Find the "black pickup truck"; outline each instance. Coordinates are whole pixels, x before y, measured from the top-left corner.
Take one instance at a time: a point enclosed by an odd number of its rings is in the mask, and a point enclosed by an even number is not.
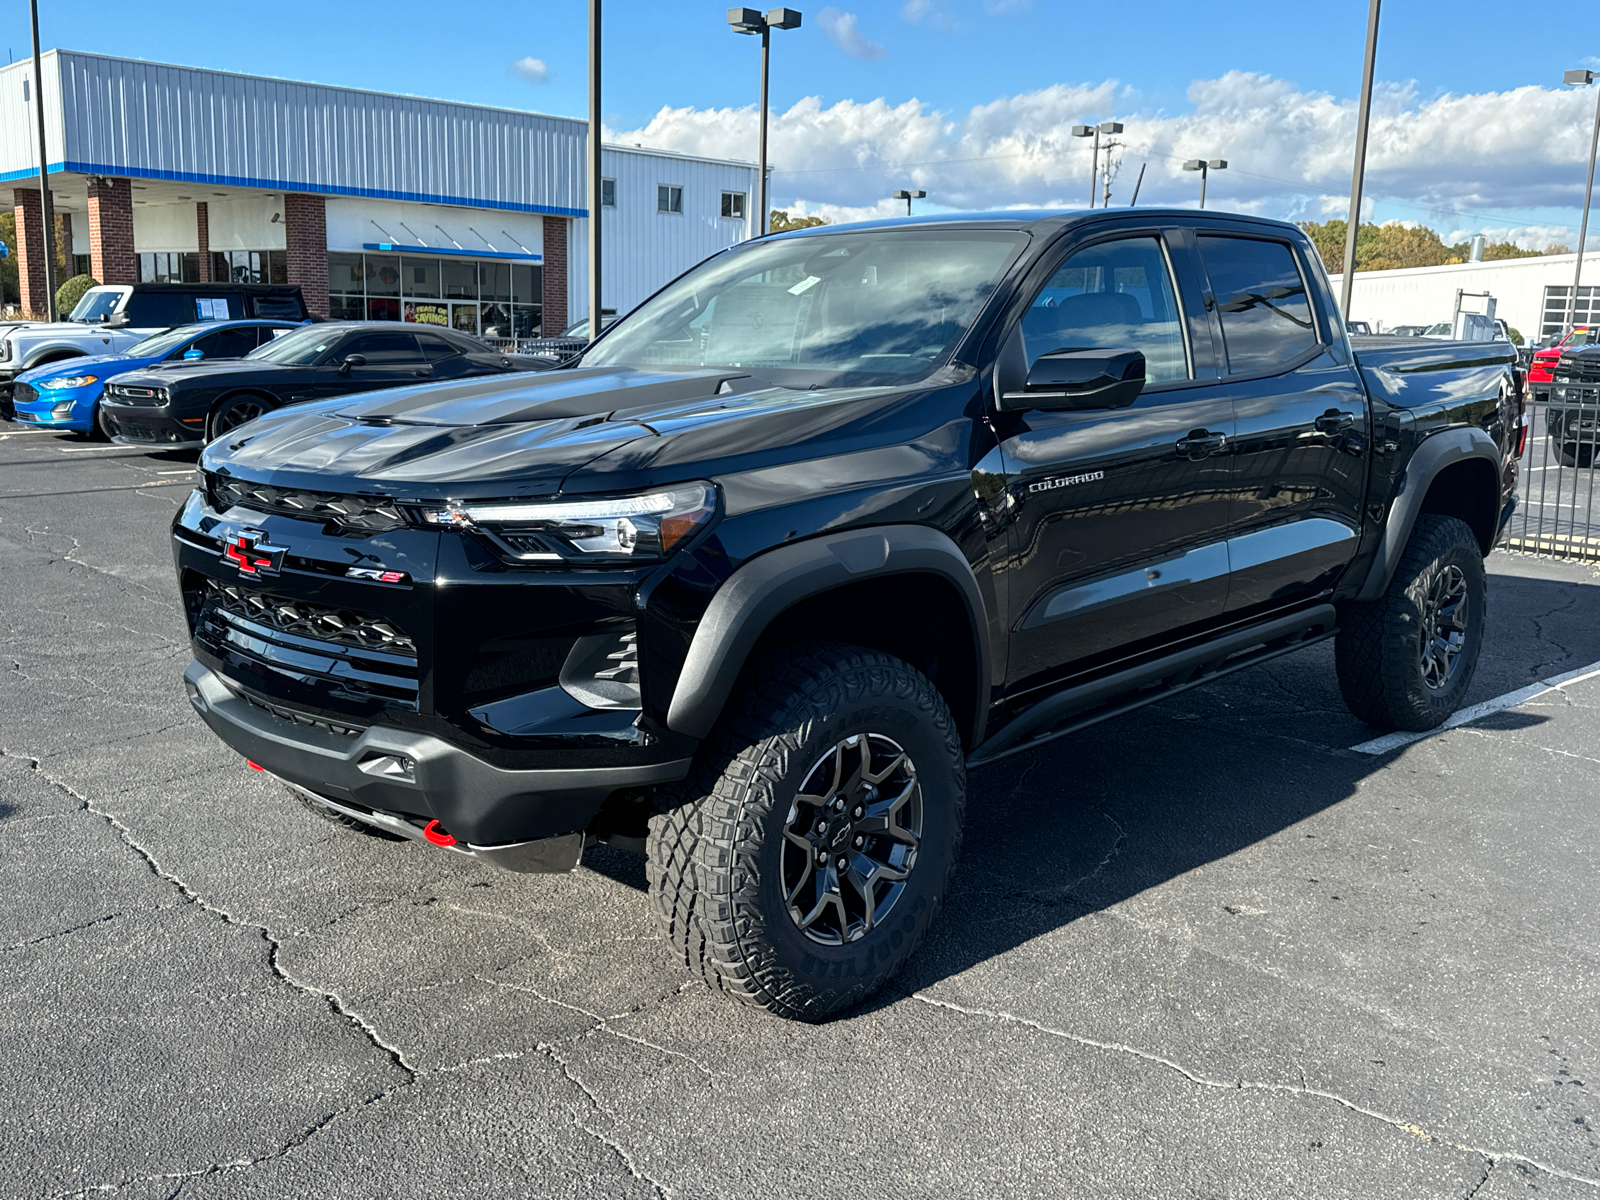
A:
[[[193,706],[223,740],[325,817],[523,871],[571,870],[592,841],[644,851],[655,909],[676,953],[716,988],[784,1015],[816,1020],[857,1002],[906,961],[941,906],[962,834],[966,772],[1226,673],[1332,637],[1342,691],[1354,713],[1381,728],[1431,729],[1456,709],[1473,676],[1485,625],[1485,559],[1511,512],[1523,422],[1508,346],[1346,336],[1313,247],[1294,226],[1246,217],[1152,210],[921,218],[785,233],[748,242],[700,264],[604,333],[569,370],[419,386],[301,405],[233,429],[203,452],[201,484],[173,522],[173,547],[195,653],[185,679]]]

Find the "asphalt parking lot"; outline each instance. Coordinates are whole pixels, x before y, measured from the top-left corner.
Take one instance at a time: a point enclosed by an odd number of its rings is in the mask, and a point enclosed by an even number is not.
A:
[[[188,657],[165,526],[187,490],[193,461],[0,425],[0,845],[0,1007],[8,1037],[0,1065],[0,1195],[22,1197],[858,1196],[1600,1198],[1600,861],[1600,678],[1578,678],[1474,723],[1376,755],[1351,749],[1374,736],[1341,707],[1327,645],[1272,662],[974,774],[963,862],[948,910],[896,989],[834,1024],[810,1028],[731,1007],[669,965],[649,916],[640,861],[601,848],[571,877],[512,877],[428,849],[339,832],[303,812],[213,738],[187,706],[179,677]],[[1483,701],[1600,661],[1600,591],[1593,567],[1498,554],[1490,562],[1490,629],[1473,699]]]

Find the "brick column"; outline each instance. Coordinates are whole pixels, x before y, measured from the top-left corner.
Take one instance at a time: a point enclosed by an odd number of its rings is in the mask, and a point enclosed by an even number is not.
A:
[[[42,316],[47,313],[44,230],[40,193],[37,188],[15,188],[14,193],[14,214],[16,225],[16,247],[20,285],[20,307],[24,314]]]
[[[212,282],[212,266],[209,248],[209,231],[208,206],[206,202],[196,202],[196,211],[199,281],[203,283]]]
[[[543,233],[542,302],[541,335],[548,336],[559,334],[569,324],[568,311],[568,240],[571,222],[563,217],[542,216]]]
[[[91,176],[88,181],[88,213],[91,267],[91,275],[102,284],[138,283],[138,265],[134,243],[131,188],[128,179],[113,179]]]
[[[326,219],[324,198],[316,195],[298,194],[284,194],[283,201],[288,283],[300,285],[308,312],[325,317],[329,314]]]

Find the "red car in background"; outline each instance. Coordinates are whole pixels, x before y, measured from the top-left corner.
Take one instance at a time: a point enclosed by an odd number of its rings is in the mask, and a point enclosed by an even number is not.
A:
[[[1600,328],[1589,326],[1576,326],[1561,342],[1534,353],[1528,376],[1528,383],[1553,383],[1552,372],[1564,350],[1575,349],[1600,342]]]

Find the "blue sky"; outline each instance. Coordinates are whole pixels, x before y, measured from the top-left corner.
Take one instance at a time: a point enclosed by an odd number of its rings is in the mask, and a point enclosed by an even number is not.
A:
[[[1233,0],[1226,4],[1058,2],[1054,0],[848,0],[832,6],[804,6],[805,27],[774,36],[773,105],[780,115],[813,97],[816,109],[774,129],[775,200],[845,215],[881,203],[877,193],[914,181],[953,207],[1072,202],[1087,190],[1088,158],[1081,145],[1062,142],[1066,122],[1118,116],[1129,126],[1118,185],[1124,198],[1140,163],[1149,163],[1148,198],[1182,203],[1194,188],[1173,165],[1188,153],[1228,156],[1236,174],[1212,181],[1215,201],[1286,216],[1321,216],[1349,181],[1328,161],[1350,137],[1344,111],[1358,90],[1366,5],[1352,0],[1318,6]],[[267,6],[164,0],[157,21],[149,4],[62,4],[45,1],[40,15],[44,45],[573,115],[585,111],[586,6],[580,2],[504,4],[276,0]],[[1575,226],[1577,197],[1567,160],[1587,152],[1587,104],[1577,96],[1520,96],[1526,111],[1476,158],[1467,144],[1439,163],[1430,129],[1452,118],[1441,96],[1480,97],[1460,122],[1501,110],[1495,95],[1534,85],[1557,92],[1562,71],[1582,61],[1570,35],[1571,8],[1457,2],[1443,21],[1438,5],[1389,4],[1380,41],[1379,78],[1389,84],[1397,141],[1410,157],[1389,175],[1375,169],[1376,216],[1462,226]],[[607,127],[653,144],[753,157],[753,130],[737,113],[755,97],[757,42],[728,31],[722,5],[613,1],[607,5],[605,113]],[[13,0],[12,54],[28,51],[27,6]],[[1520,169],[1517,140],[1544,166],[1532,175]],[[1195,99],[1197,82],[1220,81],[1202,102]],[[1560,137],[1542,135],[1540,121],[1561,127]],[[677,116],[650,124],[664,106]]]

